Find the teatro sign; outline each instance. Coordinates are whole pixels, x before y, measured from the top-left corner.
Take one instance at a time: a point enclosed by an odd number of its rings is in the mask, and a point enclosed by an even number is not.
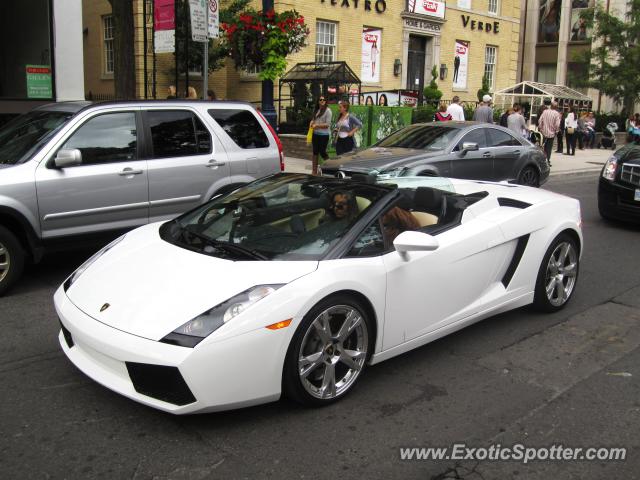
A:
[[[334,6],[338,6],[348,8],[353,8],[357,9],[361,7],[366,11],[370,11],[374,10],[380,14],[385,12],[387,6],[385,0],[321,0],[321,3],[329,3]]]

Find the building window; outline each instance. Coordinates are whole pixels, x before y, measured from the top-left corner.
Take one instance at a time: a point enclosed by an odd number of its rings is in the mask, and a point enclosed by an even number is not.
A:
[[[103,39],[104,61],[104,74],[114,74],[114,30],[113,17],[110,15],[102,17],[103,23]]]
[[[555,84],[556,82],[557,64],[536,64],[536,81],[542,83],[546,83]]]
[[[316,26],[316,45],[315,58],[317,63],[331,62],[335,60],[336,46],[336,23],[331,22],[317,21]]]
[[[500,0],[488,0],[488,13],[493,14],[498,14],[498,1]]]
[[[484,74],[488,79],[489,86],[490,90],[494,90],[495,80],[495,71],[497,52],[497,47],[493,46],[486,46],[485,51],[485,57]]]

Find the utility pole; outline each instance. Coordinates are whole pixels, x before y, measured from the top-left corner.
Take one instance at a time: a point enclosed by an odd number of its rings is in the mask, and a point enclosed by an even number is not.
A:
[[[273,91],[274,87],[273,81],[269,80],[262,80],[262,113],[271,126],[276,130],[277,125],[277,116],[274,105]],[[266,12],[274,8],[274,0],[262,0],[263,12]]]
[[[203,63],[203,83],[202,96],[203,100],[207,100],[208,82],[208,58],[209,36],[209,19],[210,1],[206,0],[205,17],[205,23],[207,32],[206,37],[206,41],[204,42]]]

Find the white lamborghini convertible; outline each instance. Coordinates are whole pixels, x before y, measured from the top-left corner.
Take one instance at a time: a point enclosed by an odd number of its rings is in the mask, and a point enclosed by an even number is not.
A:
[[[177,414],[230,409],[276,400],[283,394],[308,405],[321,405],[343,398],[355,385],[366,367],[416,348],[491,315],[530,304],[548,313],[563,308],[575,291],[582,245],[579,201],[535,188],[428,177],[391,179],[376,184],[364,178],[347,180],[294,174],[281,174],[261,179],[168,222],[147,225],[124,235],[98,252],[74,272],[55,293],[55,304],[62,325],[59,340],[65,354],[85,374],[107,387],[143,404]]]

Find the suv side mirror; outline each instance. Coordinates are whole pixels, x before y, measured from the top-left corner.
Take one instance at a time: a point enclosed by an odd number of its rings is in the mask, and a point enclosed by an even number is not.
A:
[[[404,260],[408,259],[407,253],[411,251],[434,251],[439,247],[439,243],[437,239],[431,235],[422,232],[412,231],[405,231],[396,237],[393,243],[396,250]]]
[[[464,156],[467,152],[471,151],[475,151],[479,150],[479,147],[477,143],[471,142],[463,142],[461,151],[460,152],[461,156]]]
[[[78,149],[63,149],[58,151],[53,163],[54,167],[60,169],[73,166],[77,166],[82,164],[82,152]]]

